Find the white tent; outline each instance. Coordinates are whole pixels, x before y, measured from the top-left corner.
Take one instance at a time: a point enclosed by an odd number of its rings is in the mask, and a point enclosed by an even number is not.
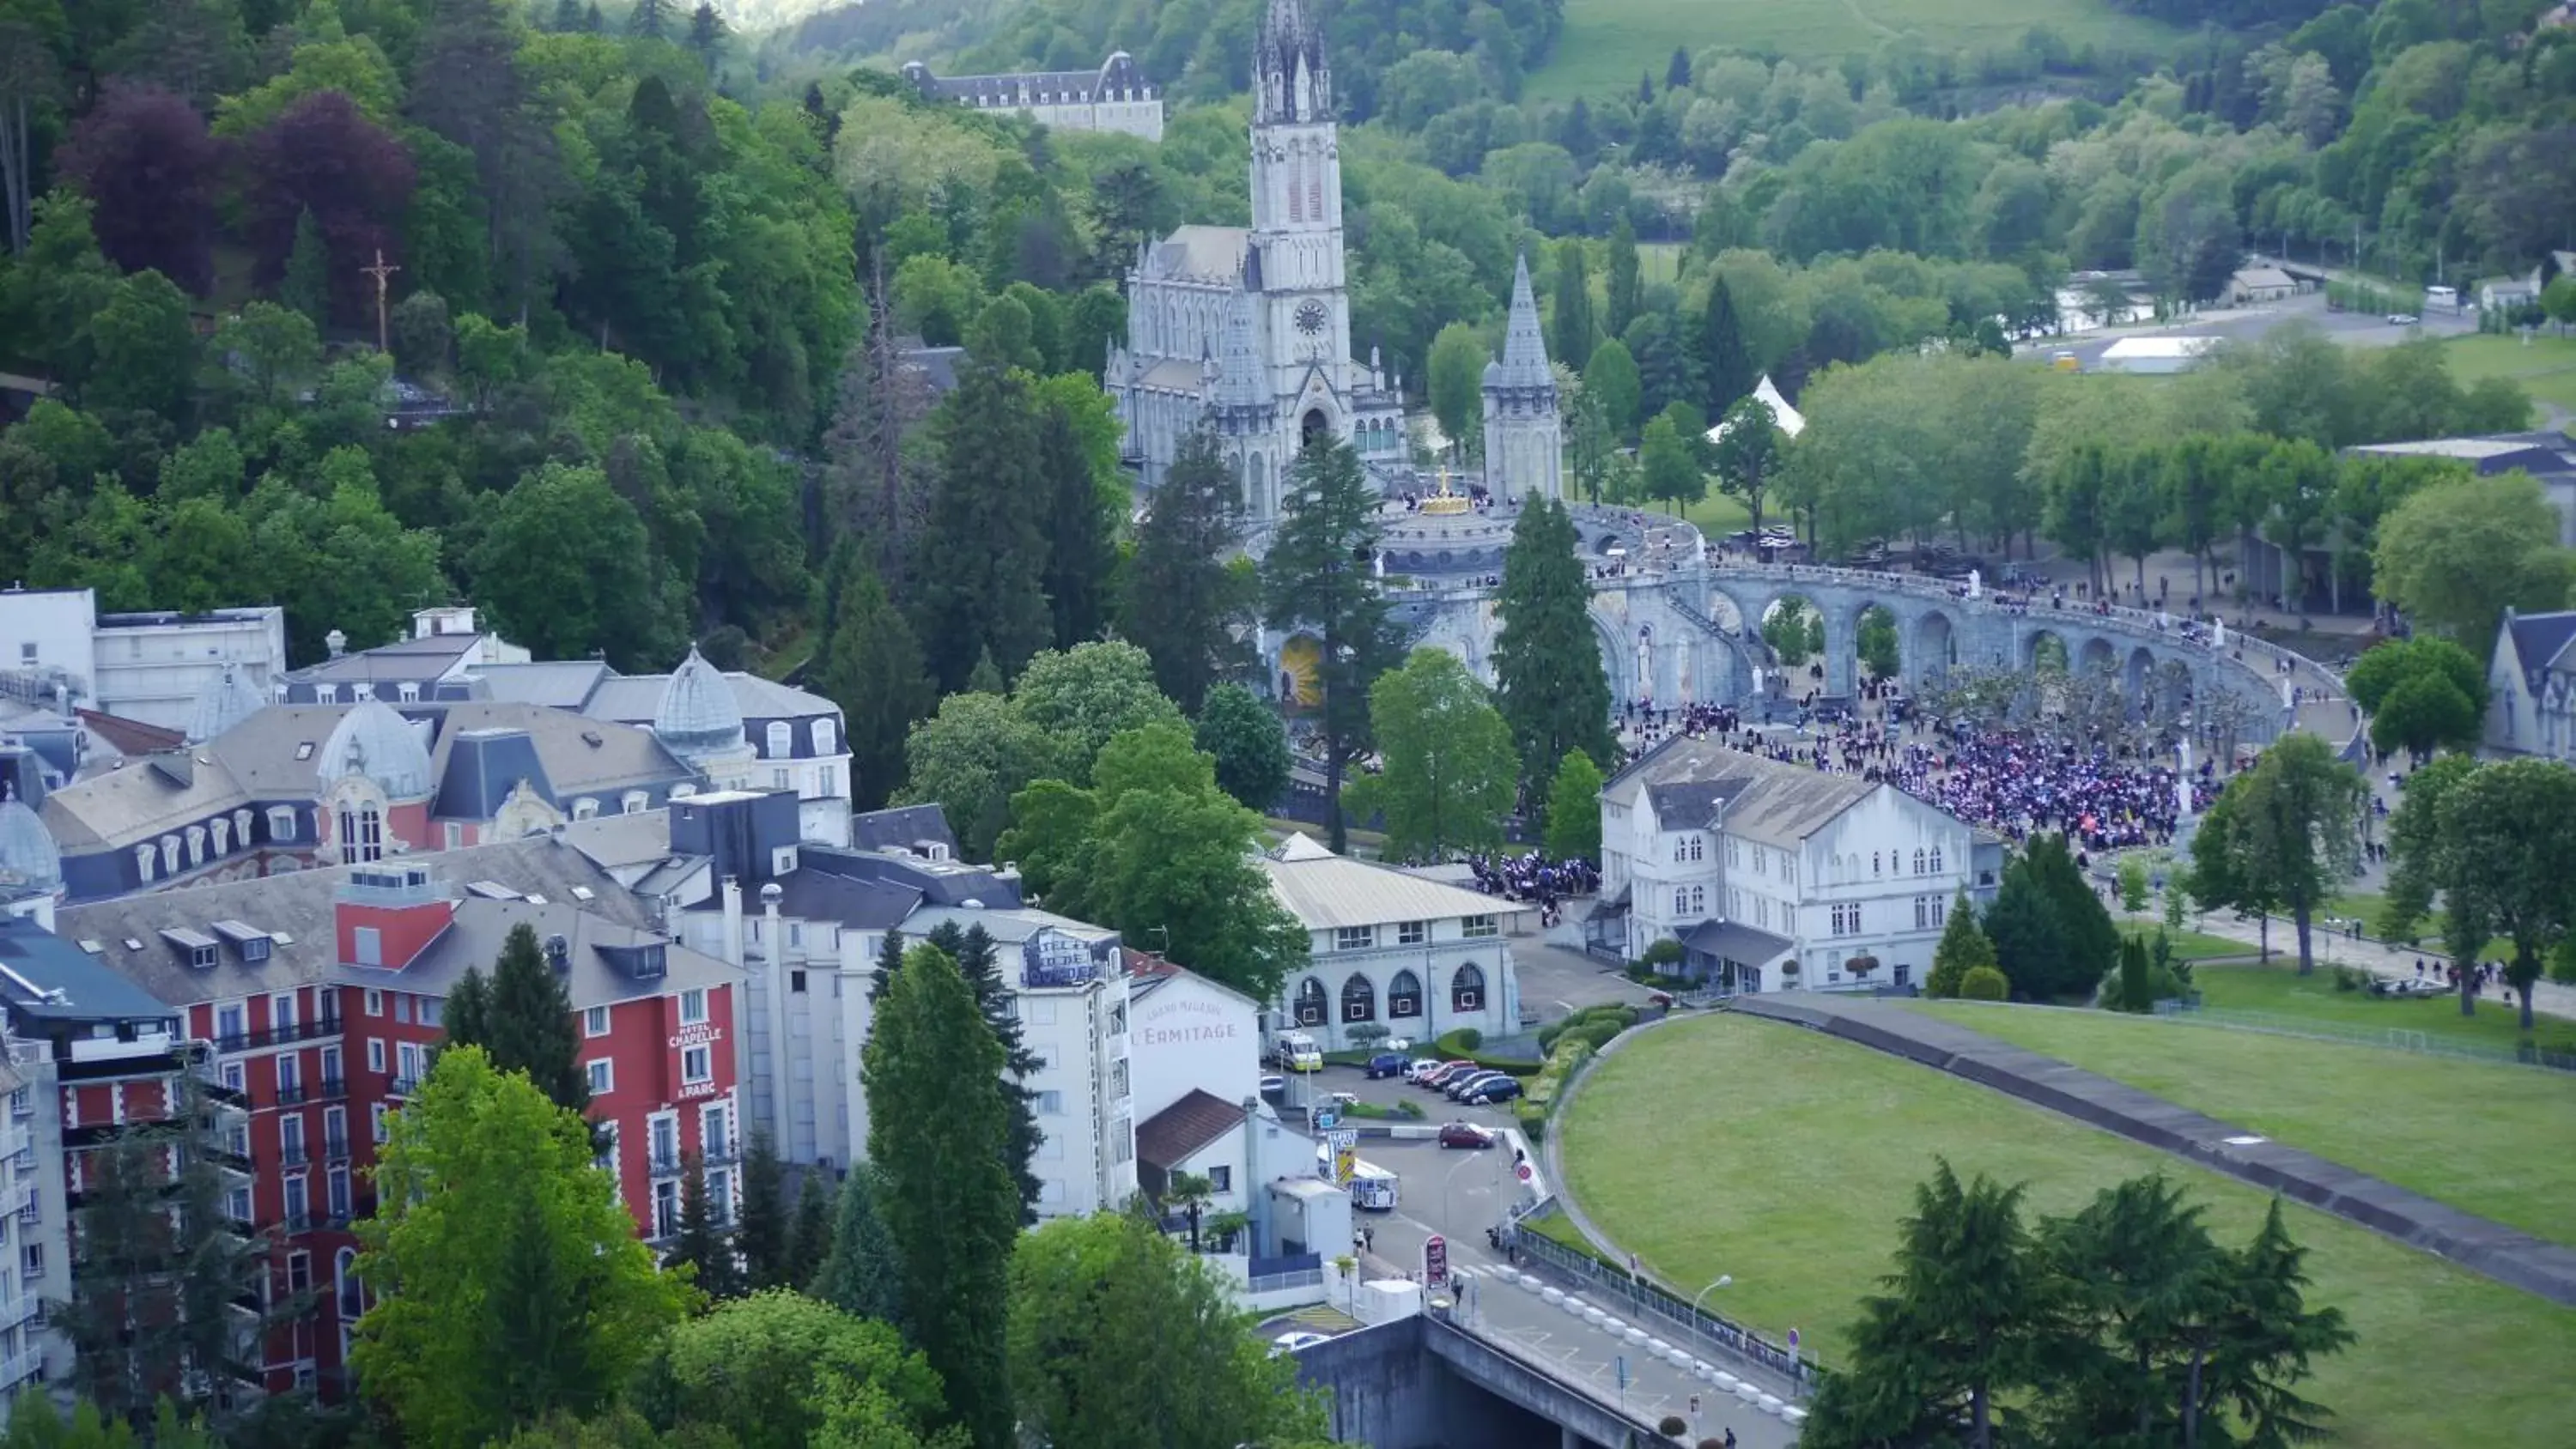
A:
[[[1771,408],[1777,428],[1794,439],[1804,430],[1804,418],[1780,393],[1767,374],[1759,381],[1751,397]],[[1726,424],[1722,420],[1707,431],[1706,440],[1712,444],[1720,442],[1726,430]]]

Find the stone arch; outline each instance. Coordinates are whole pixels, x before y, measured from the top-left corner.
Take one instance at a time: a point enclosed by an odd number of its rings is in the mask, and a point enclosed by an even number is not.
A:
[[[1722,633],[1741,637],[1745,631],[1745,621],[1742,609],[1733,596],[1722,590],[1712,590],[1707,601],[1707,614]]]
[[[1904,677],[1907,661],[1905,632],[1894,609],[1884,603],[1868,602],[1852,616],[1853,679],[1857,680],[1866,668],[1871,678],[1896,679]],[[1893,658],[1876,661],[1890,666],[1882,675],[1863,654],[1864,648],[1876,648],[1882,645],[1893,653]]]
[[[2034,673],[2046,667],[2062,672],[2071,668],[2072,657],[2066,640],[2053,629],[2041,628],[2032,631],[2021,640],[2019,666],[2024,673]]]
[[[1945,610],[1927,609],[1916,618],[1910,631],[1909,647],[1905,652],[1906,678],[1922,682],[1938,682],[1958,661],[1958,628]]]
[[[2166,659],[2156,667],[2155,687],[2164,715],[2177,720],[2190,708],[2195,697],[2196,680],[2189,664],[2179,659]]]
[[[1795,589],[1777,592],[1767,600],[1757,616],[1757,631],[1775,664],[1803,680],[1812,666],[1832,660],[1836,648],[1848,648],[1848,641],[1836,638],[1830,617],[1813,596]],[[1783,621],[1793,613],[1804,618],[1805,637],[1802,642],[1789,632]]]
[[[2116,650],[2111,640],[2097,635],[2084,640],[2079,647],[2077,659],[2080,672],[2088,675],[2109,671],[2116,667]]]
[[[1346,1023],[1375,1021],[1377,1013],[1375,984],[1363,973],[1354,972],[1345,981],[1340,994],[1341,1020]]]
[[[1312,445],[1318,438],[1330,436],[1332,431],[1331,421],[1322,407],[1310,407],[1300,418],[1300,447]]]
[[[2122,668],[2124,691],[2141,712],[2152,712],[2155,701],[2149,686],[2156,669],[2156,655],[2146,644],[2136,644],[2130,649]]]

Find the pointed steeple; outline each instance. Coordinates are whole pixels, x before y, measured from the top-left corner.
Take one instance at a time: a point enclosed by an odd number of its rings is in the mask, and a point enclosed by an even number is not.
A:
[[[1544,381],[1548,376],[1548,360],[1541,323],[1524,252],[1518,257],[1508,319],[1502,366],[1515,383],[1533,377]]]
[[[1320,30],[1301,0],[1268,0],[1258,41],[1255,66],[1256,124],[1330,120],[1330,74],[1324,60]]]

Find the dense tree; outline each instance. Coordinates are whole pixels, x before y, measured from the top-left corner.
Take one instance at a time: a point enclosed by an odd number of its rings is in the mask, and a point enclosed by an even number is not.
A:
[[[1951,904],[1942,937],[1936,945],[1933,964],[1924,986],[1926,994],[1935,997],[1955,997],[1961,995],[1967,973],[1980,967],[1995,968],[1997,960],[1995,947],[1979,924],[1974,907],[1963,892]]]
[[[754,1129],[741,1171],[741,1207],[735,1245],[740,1255],[746,1288],[754,1290],[801,1285],[801,1280],[788,1277],[791,1226],[781,1163],[775,1144],[767,1129]]]
[[[1033,657],[1011,693],[1011,709],[1046,739],[1048,755],[1046,774],[1080,786],[1091,783],[1094,762],[1111,739],[1124,732],[1153,725],[1185,725],[1179,709],[1156,688],[1151,659],[1135,645],[1119,641],[1091,641],[1062,651],[1048,650]]]
[[[1569,238],[1555,248],[1555,280],[1549,324],[1549,347],[1553,360],[1581,373],[1588,364],[1595,344],[1596,325],[1583,241]]]
[[[389,1122],[390,1140],[379,1149],[377,1214],[360,1222],[358,1272],[378,1296],[358,1327],[352,1363],[412,1444],[450,1449],[478,1445],[561,1411],[585,1415],[607,1404],[686,1310],[691,1290],[655,1267],[578,1117],[554,1105],[525,1080],[498,1070],[478,1047],[442,1050],[424,1084]]]
[[[1385,672],[1371,687],[1371,729],[1382,759],[1381,770],[1353,787],[1354,807],[1362,813],[1383,813],[1389,858],[1437,862],[1459,851],[1488,851],[1501,848],[1503,818],[1512,811],[1520,762],[1515,758],[1511,728],[1491,703],[1489,692],[1451,651],[1421,647],[1399,668]]]
[[[2367,792],[2358,771],[2334,756],[2333,748],[2315,735],[2296,731],[2271,744],[2251,768],[2235,777],[2205,817],[2192,842],[2194,895],[2205,907],[2231,906],[2253,913],[2287,910],[2296,926],[2300,974],[2312,971],[2311,919],[2328,897],[2345,888],[2358,859],[2360,814]]]
[[[1052,1222],[1026,1239],[1012,1260],[1009,1336],[1013,1394],[1021,1423],[1059,1449],[1119,1449],[1150,1443],[1177,1449],[1230,1449],[1245,1442],[1286,1446],[1321,1443],[1326,1437],[1326,1417],[1315,1393],[1298,1388],[1294,1365],[1254,1335],[1219,1274],[1133,1213],[1103,1213]],[[1145,1341],[1164,1345],[1151,1355],[1134,1351]]]
[[[1009,1112],[1001,1080],[1005,1051],[985,1025],[972,989],[946,954],[929,945],[912,947],[882,1002],[863,1056],[863,1083],[871,1106],[868,1152],[884,1187],[874,1200],[896,1252],[909,1335],[945,1385],[950,1421],[963,1426],[977,1449],[1005,1449],[1011,1438],[1012,1416],[1005,1367],[1009,1265],[1020,1226],[1020,1204],[1008,1161]]]
[[[577,1115],[586,1114],[591,1100],[586,1070],[580,1058],[581,1040],[564,978],[552,964],[532,925],[522,921],[510,929],[488,980],[471,966],[457,985],[442,1019],[449,1045],[481,1047],[495,1070],[523,1073],[551,1102]]]
[[[2041,1001],[2088,994],[2112,964],[2119,935],[2101,902],[2076,867],[2065,836],[2036,836],[2007,866],[1997,897],[1982,923],[1984,934],[1992,941],[1996,962],[2020,996]]]
[[[976,362],[961,371],[957,388],[944,399],[928,425],[944,459],[915,557],[916,588],[912,611],[930,672],[944,690],[962,689],[981,654],[989,651],[1007,679],[1052,639],[1053,621],[1042,585],[1048,545],[1029,500],[1047,496],[1039,459],[1040,411],[1033,405],[1026,377]]]
[[[2434,483],[2405,498],[2380,524],[2373,571],[2378,593],[2424,626],[2479,652],[2489,647],[2505,607],[2546,610],[2564,606],[2576,574],[2576,553],[2557,547],[2556,513],[2525,474]]]
[[[1643,308],[1643,289],[1640,277],[1640,261],[1634,227],[1624,212],[1616,222],[1609,242],[1606,275],[1606,305],[1603,317],[1603,330],[1610,339],[1619,339]]]
[[[178,287],[157,271],[143,271],[120,278],[87,326],[92,373],[79,394],[85,406],[105,411],[128,410],[150,413],[174,422],[187,417],[199,351],[198,339],[191,326],[187,299]]]
[[[995,840],[1010,821],[1010,797],[1050,770],[1052,750],[1046,735],[1013,710],[1008,700],[999,694],[970,692],[946,696],[934,716],[915,725],[906,743],[907,781],[895,797],[896,803],[941,805],[967,859],[989,861]]]
[[[827,1168],[813,1164],[797,1174],[799,1185],[789,1222],[785,1250],[776,1277],[777,1285],[810,1292],[831,1252],[839,1192]]]
[[[1059,403],[1046,406],[1038,431],[1039,471],[1046,498],[1046,563],[1039,579],[1052,613],[1054,646],[1064,650],[1099,638],[1110,620],[1113,598],[1111,587],[1117,562],[1114,534],[1118,524],[1072,413]]]
[[[1636,364],[1626,345],[1615,336],[1597,346],[1582,374],[1582,393],[1585,398],[1597,400],[1601,424],[1613,440],[1634,436],[1643,400],[1643,384]]]
[[[873,565],[854,544],[836,551],[829,580],[839,591],[830,615],[830,629],[814,663],[814,686],[842,708],[849,751],[853,809],[880,808],[905,778],[907,742],[914,725],[931,712],[937,698],[909,620],[892,604]]]
[[[2533,1028],[2532,988],[2545,964],[2576,929],[2576,769],[2556,761],[2523,758],[2471,768],[2440,763],[2409,778],[2409,792],[2390,834],[2398,865],[2391,881],[2392,926],[2404,928],[2423,912],[2433,890],[2441,892],[2447,934],[2464,963],[2475,963],[2492,937],[2510,942],[2505,980],[2521,997],[2521,1027],[2527,1032]],[[2427,787],[2419,804],[2413,788],[2419,778]]]
[[[1284,796],[1290,783],[1292,764],[1283,722],[1278,712],[1240,684],[1228,682],[1209,692],[1193,733],[1194,746],[1213,758],[1216,784],[1243,806],[1266,815]]]
[[[1248,579],[1224,561],[1240,541],[1241,488],[1211,435],[1195,434],[1184,440],[1137,526],[1119,611],[1121,635],[1147,650],[1162,691],[1185,711],[1199,710],[1215,683],[1238,671],[1246,662],[1236,627],[1250,615],[1254,600]]]
[[[1696,332],[1696,358],[1705,387],[1700,400],[1706,415],[1723,418],[1738,400],[1751,394],[1758,380],[1758,370],[1748,350],[1731,289],[1723,277],[1713,279]]]
[[[503,496],[468,568],[478,600],[492,613],[493,625],[545,658],[579,658],[603,648],[611,663],[633,668],[661,662],[644,658],[638,646],[648,641],[639,624],[655,614],[647,532],[633,505],[613,488],[601,468],[549,462],[526,476]]]
[[[373,305],[369,281],[357,271],[380,250],[394,263],[403,261],[402,222],[417,185],[417,167],[402,142],[360,112],[347,95],[326,89],[303,98],[241,144],[242,164],[247,175],[248,233],[256,255],[258,280],[273,287],[285,276],[302,217],[310,211],[319,234],[333,314],[353,317]]]
[[[1262,565],[1263,614],[1270,627],[1288,634],[1304,630],[1315,642],[1315,675],[1321,697],[1317,725],[1324,758],[1329,846],[1339,852],[1347,841],[1341,798],[1345,772],[1370,744],[1369,690],[1377,677],[1393,664],[1398,645],[1383,594],[1369,566],[1378,544],[1376,500],[1350,447],[1326,436],[1310,442],[1294,466],[1283,519]]]
[[[1473,457],[1481,448],[1482,369],[1494,357],[1482,330],[1465,322],[1453,322],[1441,328],[1430,349],[1427,368],[1429,404],[1444,439],[1464,457]]]
[[[1578,749],[1566,753],[1550,786],[1544,839],[1547,855],[1559,860],[1582,859],[1598,862],[1601,847],[1600,792],[1604,778],[1586,753]]]
[[[55,153],[54,164],[94,205],[92,224],[104,255],[128,272],[156,270],[194,294],[204,295],[212,285],[212,243],[216,232],[214,206],[220,183],[221,154],[201,115],[181,97],[154,87],[112,81]]]
[[[1763,525],[1765,499],[1783,469],[1786,440],[1768,403],[1747,395],[1727,410],[1713,452],[1712,464],[1722,489],[1746,504],[1753,531],[1758,537]]]
[[[704,1156],[693,1148],[683,1153],[679,1166],[681,1181],[678,1219],[665,1266],[668,1271],[686,1277],[703,1296],[719,1302],[739,1296],[746,1288],[731,1227],[730,1205],[714,1202]]]
[[[1707,481],[1698,456],[1699,438],[1683,428],[1677,403],[1644,425],[1638,454],[1645,497],[1668,504],[1677,516],[1705,497]]]
[[[1605,760],[1616,758],[1608,726],[1612,704],[1598,637],[1589,614],[1591,596],[1570,515],[1561,505],[1542,499],[1524,504],[1505,554],[1501,589],[1495,607],[1501,623],[1494,650],[1495,703],[1509,727],[1519,766],[1516,777],[1531,808],[1546,808],[1542,792],[1570,751]]]
[[[729,1302],[674,1329],[638,1381],[636,1401],[655,1428],[686,1442],[718,1438],[745,1449],[802,1449],[809,1444],[846,1442],[830,1435],[825,1422],[836,1401],[863,1400],[870,1417],[882,1416],[884,1433],[859,1441],[875,1449],[907,1449],[936,1442],[934,1427],[945,1417],[940,1380],[920,1353],[907,1351],[897,1330],[794,1293],[770,1291]]]
[[[853,1316],[904,1328],[907,1322],[903,1301],[904,1278],[896,1245],[876,1207],[884,1189],[874,1167],[865,1161],[854,1165],[837,1198],[829,1248],[808,1291],[819,1300]]]
[[[1002,953],[981,925],[962,927],[951,921],[941,923],[924,939],[952,958],[973,990],[988,1027],[1004,1052],[1003,1090],[1009,1114],[1007,1161],[1021,1198],[1023,1224],[1034,1223],[1042,1186],[1032,1168],[1045,1135],[1036,1122],[1036,1093],[1025,1086],[1026,1078],[1044,1068],[1044,1061],[1026,1048],[1013,983],[1004,976]]]

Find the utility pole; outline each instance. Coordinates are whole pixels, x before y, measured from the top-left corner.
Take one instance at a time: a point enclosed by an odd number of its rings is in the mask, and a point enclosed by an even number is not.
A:
[[[402,269],[398,266],[386,263],[380,247],[374,252],[374,265],[359,269],[374,279],[376,295],[376,309],[379,327],[379,351],[389,353],[387,290],[390,276]]]

